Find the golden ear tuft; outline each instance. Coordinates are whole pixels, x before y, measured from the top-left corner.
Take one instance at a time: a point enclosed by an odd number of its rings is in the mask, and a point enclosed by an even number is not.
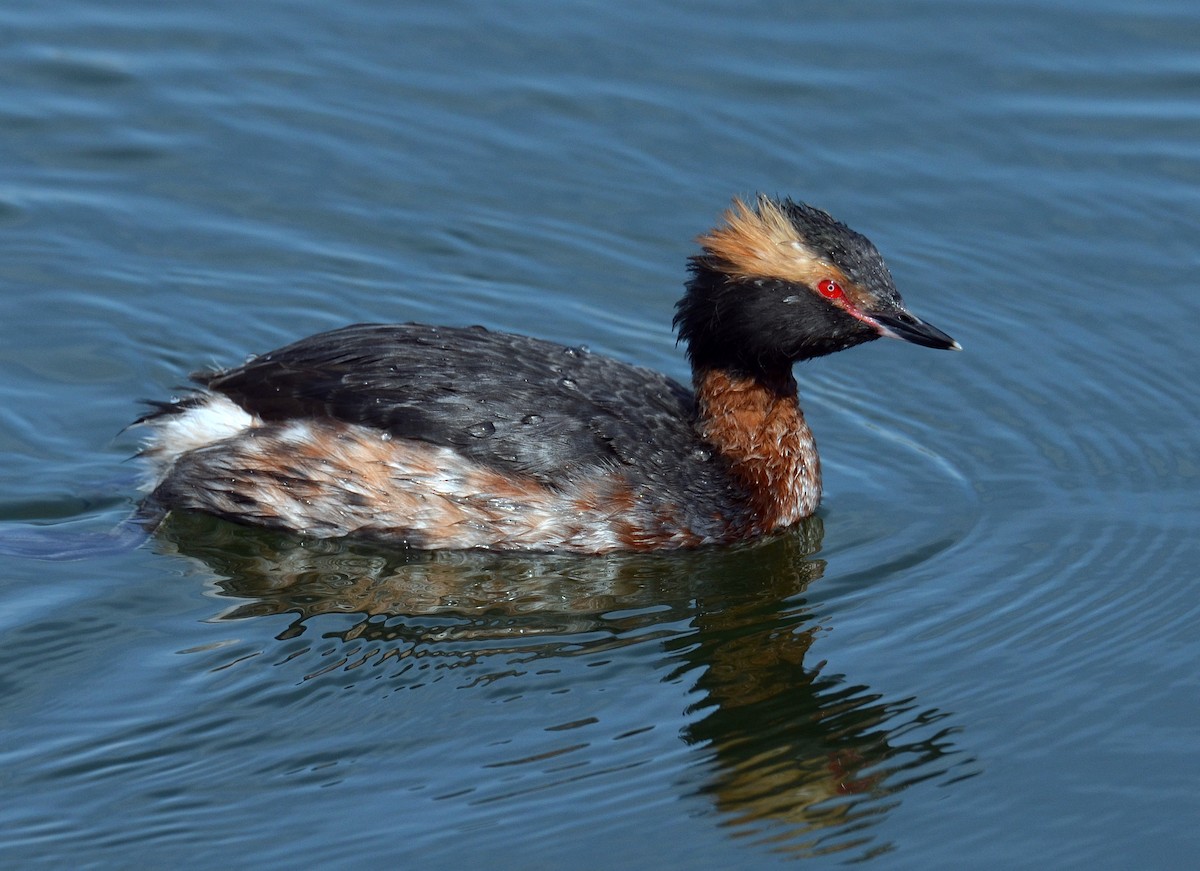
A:
[[[839,269],[818,255],[805,241],[780,206],[768,197],[760,193],[753,207],[737,197],[723,215],[723,224],[700,236],[697,241],[709,255],[716,259],[715,267],[730,276],[738,279],[772,278],[813,286],[821,279],[845,280]]]

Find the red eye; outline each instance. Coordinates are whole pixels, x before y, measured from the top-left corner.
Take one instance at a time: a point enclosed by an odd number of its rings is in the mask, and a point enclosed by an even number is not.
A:
[[[822,295],[829,299],[838,299],[846,297],[842,288],[837,282],[827,279],[818,282],[817,288]]]

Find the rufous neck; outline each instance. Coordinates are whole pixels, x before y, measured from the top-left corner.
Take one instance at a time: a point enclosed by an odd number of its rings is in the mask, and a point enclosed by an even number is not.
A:
[[[790,371],[769,375],[746,375],[723,369],[704,369],[693,372],[698,416],[697,426],[701,436],[729,461],[733,475],[746,492],[755,515],[754,524],[766,532],[792,524],[815,511],[821,495],[821,473],[815,442],[799,405],[796,382]]]

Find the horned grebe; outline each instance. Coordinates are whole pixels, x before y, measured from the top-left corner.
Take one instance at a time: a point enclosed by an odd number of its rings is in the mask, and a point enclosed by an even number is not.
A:
[[[792,364],[886,336],[933,348],[960,349],[955,340],[907,312],[879,253],[866,238],[809,204],[760,196],[751,206],[735,199],[721,226],[703,235],[673,321],[692,367],[694,393],[661,374],[579,349],[477,327],[359,324],[312,336],[231,369],[193,374],[199,392],[161,404],[139,421],[152,427],[142,453],[150,462],[147,502],[162,509],[184,509],[317,537],[372,536],[419,548],[479,548],[599,552],[677,548],[747,540],[782,529],[815,512],[822,491],[816,446],[799,405]]]

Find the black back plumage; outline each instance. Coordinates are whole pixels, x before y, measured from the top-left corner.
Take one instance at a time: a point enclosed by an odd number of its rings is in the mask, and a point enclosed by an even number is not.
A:
[[[597,466],[628,467],[631,476],[659,478],[655,483],[684,492],[718,492],[725,476],[694,431],[694,400],[690,391],[662,374],[578,349],[523,336],[489,331],[483,327],[451,328],[412,324],[359,324],[312,336],[226,371],[199,373],[193,379],[267,421],[320,417],[379,428],[394,437],[450,447],[471,460],[505,471],[527,475],[550,486]]]

